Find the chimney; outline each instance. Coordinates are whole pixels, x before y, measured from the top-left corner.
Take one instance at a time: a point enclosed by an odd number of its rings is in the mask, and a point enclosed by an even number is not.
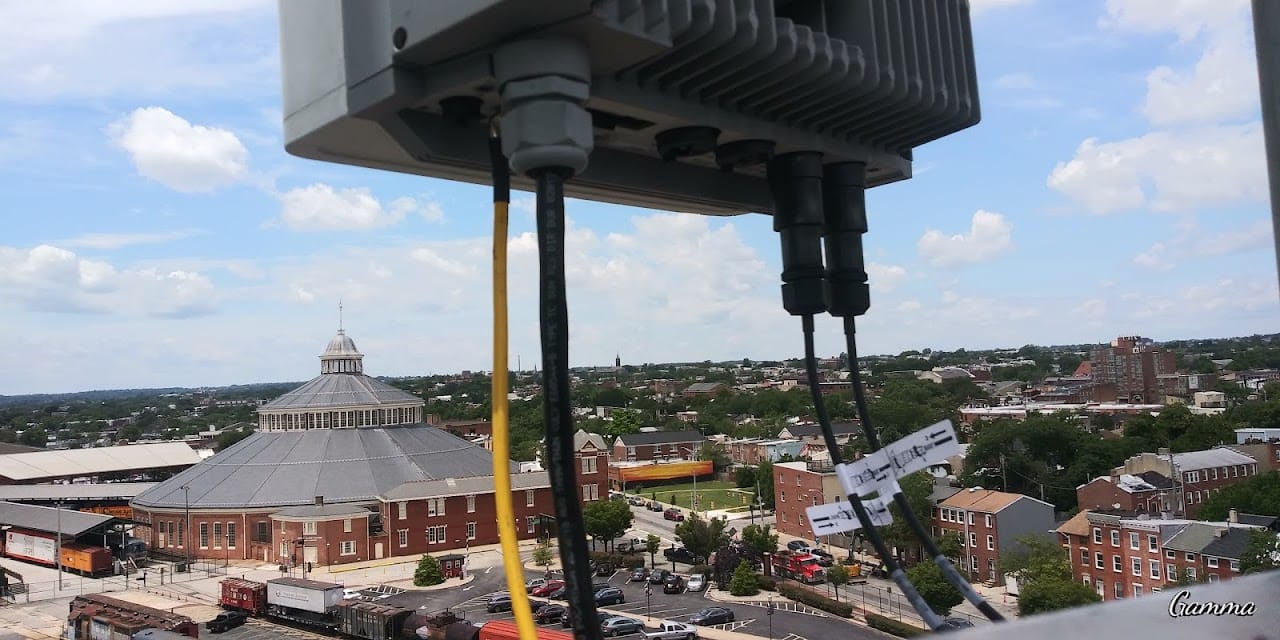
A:
[[[323,506],[324,502],[324,497],[322,496],[315,496],[314,499],[314,504],[317,506]]]
[[[1159,448],[1157,454],[1162,457],[1168,457],[1170,454],[1170,448]]]
[[[1239,524],[1238,515],[1238,510],[1233,508],[1234,509],[1229,509],[1228,516],[1228,522],[1232,524]]]

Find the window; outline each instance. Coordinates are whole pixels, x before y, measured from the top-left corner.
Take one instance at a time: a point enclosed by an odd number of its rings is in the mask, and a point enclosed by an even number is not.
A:
[[[634,461],[636,456],[636,449],[633,445],[626,448],[626,455],[630,461]]]
[[[581,472],[584,474],[593,474],[597,473],[597,458],[594,456],[590,456],[581,458]]]
[[[287,533],[287,524],[286,522],[282,520],[281,523],[280,533]]]
[[[1105,563],[1103,554],[1098,551],[1095,555],[1095,568],[1100,569],[1105,569]]]
[[[527,533],[532,534],[536,533],[536,518],[532,516],[528,516],[526,520],[527,529]]]
[[[343,528],[344,533],[352,533],[352,518],[348,518],[344,519]]]
[[[355,545],[354,541],[347,540],[341,542],[340,554],[344,556],[351,555],[355,555]]]
[[[1122,573],[1122,563],[1120,555],[1113,555],[1112,568],[1113,572]]]
[[[1155,579],[1160,579],[1160,562],[1156,560],[1151,560],[1149,563],[1150,578]]]
[[[967,516],[968,521],[968,525],[973,526],[975,523],[975,516],[974,512],[970,511]]]
[[[215,522],[213,525],[213,547],[216,549],[221,548],[222,544],[222,522]]]
[[[1232,477],[1238,477],[1238,466],[1233,466],[1231,467],[1232,471]]]
[[[1193,581],[1197,579],[1196,569],[1193,567],[1188,567],[1186,570],[1187,580]]]
[[[984,517],[986,527],[990,529],[993,525],[992,521],[992,517],[990,514],[986,514]]]
[[[1129,535],[1130,550],[1140,550],[1140,535],[1135,532],[1131,532]]]
[[[1142,576],[1142,564],[1140,558],[1131,558],[1131,571],[1133,575],[1140,577]]]
[[[986,535],[986,546],[987,550],[994,550],[994,536],[990,535]]]
[[[582,487],[582,497],[583,501],[595,501],[599,500],[598,484],[584,484]]]
[[[468,522],[466,528],[467,540],[476,540],[476,522]]]
[[[1141,584],[1133,584],[1133,596],[1137,597],[1141,596],[1143,592],[1143,588]]]
[[[1175,564],[1170,563],[1165,565],[1166,573],[1166,580],[1176,580],[1177,572]]]
[[[972,532],[969,535],[969,546],[975,548],[977,547],[977,534]]]
[[[1114,585],[1114,595],[1116,599],[1124,598],[1124,583],[1121,581],[1117,581]]]
[[[797,487],[801,486],[801,476],[797,473],[796,480],[796,485]]]
[[[256,542],[270,542],[271,538],[269,530],[269,522],[265,521],[260,521],[256,523]]]
[[[786,497],[785,490],[781,491],[780,492],[780,501],[782,502],[786,502]]]
[[[228,522],[226,525],[226,547],[229,549],[236,549],[236,526],[234,522]]]
[[[442,544],[447,543],[446,529],[446,525],[437,525],[433,526],[427,527],[427,540],[428,544]]]
[[[526,490],[526,507],[533,507],[535,504],[535,492],[532,490]]]
[[[1148,547],[1148,552],[1158,552],[1158,541],[1157,536],[1153,535],[1147,535]]]
[[[1089,563],[1089,553],[1087,548],[1082,547],[1080,550],[1081,564],[1086,567]]]
[[[1189,562],[1194,562],[1196,558],[1195,554],[1190,552],[1189,552],[1185,554],[1185,560]]]
[[[473,494],[467,496],[466,501],[466,507],[467,513],[474,513],[476,509],[476,496]]]
[[[1219,568],[1219,559],[1216,557],[1205,557],[1207,568]]]
[[[1117,530],[1111,530],[1110,533],[1111,547],[1120,547],[1120,532]]]
[[[407,547],[408,543],[408,529],[401,529],[397,531],[398,535],[398,543],[399,547],[403,548]]]
[[[1213,467],[1210,471],[1210,479],[1213,480],[1217,480],[1218,478],[1218,469]]]
[[[1211,573],[1207,575],[1207,581],[1210,583],[1214,583],[1218,582],[1218,576],[1215,574]]]
[[[316,521],[305,521],[303,527],[303,535],[316,535]]]
[[[397,518],[401,520],[407,519],[407,502],[402,501],[397,503]]]
[[[1082,579],[1084,585],[1086,586],[1090,586],[1091,584],[1091,577],[1088,575],[1084,575]]]
[[[445,504],[446,500],[442,498],[427,499],[428,513],[428,517],[445,516]]]
[[[976,572],[978,569],[978,560],[976,556],[970,556],[971,562],[971,570]]]
[[[1093,542],[1097,544],[1101,544],[1103,540],[1102,539],[1102,532],[1100,528],[1094,526],[1093,530]]]
[[[1170,559],[1174,559],[1175,557],[1175,551],[1171,549],[1167,549],[1169,550],[1166,550],[1166,558]]]
[[[1240,565],[1238,560],[1234,559],[1230,561],[1230,567],[1231,571],[1236,572],[1240,572]]]
[[[199,544],[200,548],[208,548],[209,544],[209,536],[208,523],[202,522],[198,524],[199,538]]]

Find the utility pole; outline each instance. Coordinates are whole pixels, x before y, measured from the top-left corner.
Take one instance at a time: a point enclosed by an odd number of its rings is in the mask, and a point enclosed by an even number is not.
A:
[[[1007,475],[1005,457],[1004,453],[1002,451],[999,455],[1000,467],[1002,479],[1002,485],[1001,490],[1007,492],[1008,490]]]

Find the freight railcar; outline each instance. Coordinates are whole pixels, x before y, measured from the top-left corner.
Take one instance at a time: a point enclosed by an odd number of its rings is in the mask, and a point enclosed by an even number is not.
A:
[[[70,604],[67,622],[66,640],[115,640],[121,637],[129,637],[149,629],[159,629],[191,638],[198,638],[198,626],[190,617],[98,594],[87,594],[76,597]]]
[[[3,556],[54,568],[58,565],[59,551],[55,534],[16,529],[12,529],[5,532]],[[61,564],[65,570],[93,577],[109,575],[113,572],[114,557],[108,548],[69,542],[61,545]]]
[[[259,617],[267,612],[267,588],[265,583],[243,579],[229,578],[221,581],[219,603],[223,608],[242,611]]]
[[[343,599],[344,587],[340,584],[323,582],[298,578],[285,577],[267,580],[267,612],[270,616],[312,626],[336,630],[338,625],[337,614],[337,606]]]

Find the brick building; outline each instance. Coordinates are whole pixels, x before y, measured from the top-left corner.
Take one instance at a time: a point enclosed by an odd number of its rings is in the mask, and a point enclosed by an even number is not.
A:
[[[724,446],[733,464],[738,465],[754,466],[766,462],[775,462],[784,456],[799,457],[803,444],[800,440],[786,439],[774,439],[749,438],[728,441]]]
[[[1173,352],[1157,346],[1149,339],[1136,336],[1121,336],[1112,341],[1109,346],[1099,346],[1092,351],[1091,373],[1095,382],[1115,385],[1117,401],[1123,403],[1158,402],[1163,396],[1158,377],[1176,373],[1177,358]]]
[[[692,459],[707,440],[702,434],[696,431],[655,431],[622,435],[615,440],[612,452],[612,459],[617,461],[638,462],[669,459],[675,460]]]
[[[1247,428],[1235,430],[1236,436],[1236,444],[1228,448],[1246,454],[1258,461],[1261,468],[1265,470],[1280,470],[1280,428]]]
[[[777,532],[809,540],[814,540],[814,534],[806,515],[806,508],[819,504],[835,502],[846,499],[839,481],[830,464],[800,461],[773,464],[776,526]],[[844,540],[836,542],[844,545]]]
[[[1133,513],[1082,511],[1058,528],[1059,540],[1069,556],[1074,579],[1094,589],[1103,600],[1116,600],[1158,592],[1181,580],[1213,582],[1230,579],[1239,573],[1239,559],[1247,546],[1252,530],[1275,526],[1276,518],[1238,514],[1233,510],[1226,522],[1205,522]]]
[[[1188,518],[1195,518],[1205,499],[1222,488],[1242,481],[1258,474],[1258,462],[1254,458],[1227,447],[1217,447],[1207,450],[1171,454],[1168,449],[1161,449],[1156,453],[1143,453],[1126,460],[1123,466],[1113,469],[1112,475],[1137,474],[1153,471],[1171,479],[1173,483],[1171,491],[1176,500],[1176,507],[1172,509],[1173,513]]]
[[[1142,512],[1155,513],[1176,511],[1179,506],[1172,480],[1154,471],[1147,471],[1136,474],[1116,474],[1099,477],[1076,488],[1079,508],[1093,510],[1117,510],[1129,512]]]
[[[598,500],[603,496],[607,498],[609,483],[609,461],[610,451],[601,435],[579,430],[574,437],[574,447],[576,452],[580,499],[583,503]]]
[[[932,534],[936,536],[953,535],[959,537],[963,547],[962,568],[973,582],[1004,582],[998,573],[1001,554],[1023,547],[1017,539],[1028,535],[1049,538],[1054,527],[1054,505],[1024,495],[969,487],[940,502],[932,514]]]
[[[365,385],[360,356],[350,338],[339,332],[322,357],[322,376],[267,404],[279,414],[273,421],[287,428],[259,432],[139,494],[130,502],[140,526],[137,535],[146,539],[155,553],[190,558],[329,565],[399,556],[415,556],[499,542],[492,453],[465,438],[423,423],[387,424],[387,412],[347,407],[377,406],[382,387]],[[554,503],[548,475],[540,471],[510,474],[517,531],[522,539],[535,538],[554,517]],[[578,443],[582,499],[598,499],[608,453],[598,436]],[[398,391],[386,397],[398,403],[405,399]],[[406,415],[421,415],[420,403]],[[398,410],[392,418],[404,419]]]

